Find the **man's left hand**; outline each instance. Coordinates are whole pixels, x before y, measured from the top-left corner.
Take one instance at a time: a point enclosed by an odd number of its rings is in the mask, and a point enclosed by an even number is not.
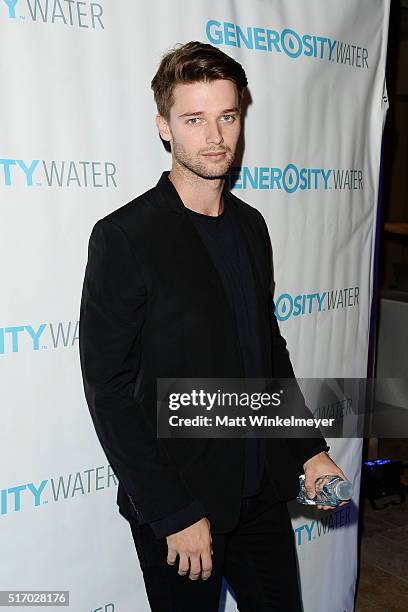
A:
[[[347,480],[347,478],[342,471],[334,462],[330,457],[327,452],[323,451],[315,455],[306,461],[303,465],[305,476],[305,486],[308,497],[314,498],[316,494],[315,483],[317,478],[326,475],[339,475],[342,479]],[[317,505],[317,509],[332,510],[334,506],[321,505]],[[339,504],[339,506],[346,505],[349,501],[344,501]]]

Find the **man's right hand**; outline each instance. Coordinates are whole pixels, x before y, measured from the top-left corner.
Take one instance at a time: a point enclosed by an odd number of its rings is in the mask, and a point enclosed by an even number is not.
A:
[[[198,580],[200,577],[204,580],[208,579],[211,574],[212,568],[212,540],[210,530],[210,523],[207,518],[203,518],[192,525],[180,531],[166,537],[168,549],[167,558],[167,563],[173,566],[176,562],[177,553],[179,556],[179,566],[178,573],[185,576],[188,572],[190,580]]]

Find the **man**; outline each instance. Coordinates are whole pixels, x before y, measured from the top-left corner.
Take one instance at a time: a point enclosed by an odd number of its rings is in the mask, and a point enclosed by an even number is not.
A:
[[[344,474],[327,455],[329,448],[321,435],[314,439],[163,439],[156,436],[156,378],[294,377],[285,341],[279,332],[271,291],[271,248],[266,225],[261,213],[227,191],[225,180],[232,165],[241,128],[241,104],[247,81],[243,66],[214,46],[192,41],[165,54],[151,83],[158,110],[156,121],[161,138],[171,146],[172,171],[163,173],[156,186],[97,222],[91,233],[81,306],[80,329],[80,354],[86,396],[98,437],[119,480],[118,501],[120,512],[129,520],[152,612],[217,611],[222,575],[234,590],[240,612],[301,610],[293,535],[286,503],[298,493],[298,475],[304,471],[309,495],[313,498],[315,478],[323,474]]]

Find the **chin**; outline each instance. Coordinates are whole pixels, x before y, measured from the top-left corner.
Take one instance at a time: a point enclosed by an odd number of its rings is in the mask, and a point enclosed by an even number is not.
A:
[[[212,179],[223,178],[229,173],[232,163],[224,164],[217,167],[204,167],[206,168],[201,167],[194,170],[197,174],[203,178]]]
[[[224,172],[220,170],[216,172],[214,171],[210,172],[196,172],[196,174],[202,178],[211,180],[211,179],[215,180],[218,179],[225,178],[226,175],[228,171]]]
[[[224,160],[222,164],[214,165],[216,164],[204,164],[202,160],[197,160],[178,158],[177,160],[180,165],[201,178],[214,180],[224,178],[228,174],[233,163],[233,159]]]

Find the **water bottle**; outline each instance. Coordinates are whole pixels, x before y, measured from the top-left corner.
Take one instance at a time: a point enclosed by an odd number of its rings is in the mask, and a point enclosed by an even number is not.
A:
[[[299,476],[300,491],[296,499],[299,503],[309,505],[325,505],[334,507],[338,505],[343,501],[348,501],[351,499],[353,492],[353,484],[349,481],[343,479],[337,475],[325,475],[317,478],[315,484],[316,494],[314,498],[309,498],[305,488],[305,475],[303,474]]]

